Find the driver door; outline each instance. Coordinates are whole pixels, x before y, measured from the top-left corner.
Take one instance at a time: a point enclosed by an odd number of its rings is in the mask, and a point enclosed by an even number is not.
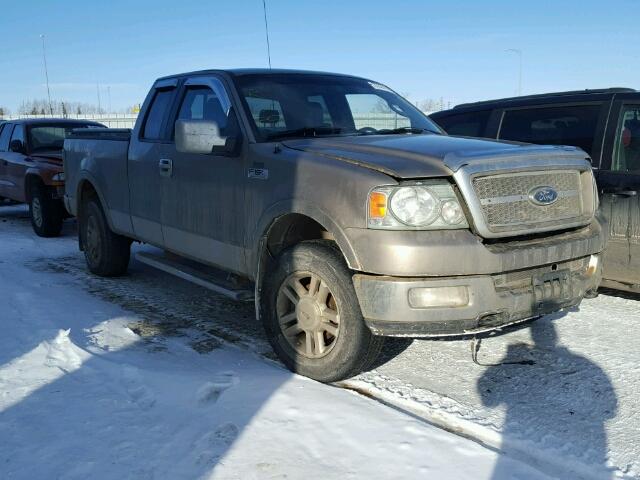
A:
[[[222,81],[214,76],[188,78],[181,88],[180,101],[171,121],[172,141],[162,146],[162,159],[170,168],[162,180],[162,204],[161,213],[164,244],[167,249],[205,263],[240,273],[246,273],[244,242],[246,222],[244,212],[244,193],[246,177],[241,149],[225,152],[203,154],[178,152],[174,140],[176,119],[216,121],[223,137],[234,137],[239,143],[240,131],[229,97]]]

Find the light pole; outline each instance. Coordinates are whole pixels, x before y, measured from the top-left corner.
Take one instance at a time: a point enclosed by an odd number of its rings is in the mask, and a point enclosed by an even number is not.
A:
[[[519,62],[518,86],[518,96],[522,96],[522,73],[523,55],[522,50],[518,49],[508,49],[504,51],[506,52],[518,54]]]
[[[40,37],[42,41],[43,62],[44,64],[46,83],[48,98],[49,107],[50,113],[53,117],[53,112],[50,93],[48,74],[45,45],[45,35],[40,33]]]
[[[98,112],[96,113],[100,114],[101,112],[101,105],[100,88],[99,83],[96,84],[97,90],[97,94],[98,108]]]

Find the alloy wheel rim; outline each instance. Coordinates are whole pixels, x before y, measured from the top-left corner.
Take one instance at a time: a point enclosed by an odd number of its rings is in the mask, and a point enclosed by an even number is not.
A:
[[[328,286],[319,276],[310,272],[296,272],[285,279],[278,292],[277,303],[277,314],[279,326],[283,336],[296,353],[308,358],[321,358],[329,354],[334,347],[340,334],[340,315],[335,298]]]
[[[41,227],[43,222],[42,213],[42,208],[40,200],[38,197],[32,199],[31,212],[34,222],[38,227]]]

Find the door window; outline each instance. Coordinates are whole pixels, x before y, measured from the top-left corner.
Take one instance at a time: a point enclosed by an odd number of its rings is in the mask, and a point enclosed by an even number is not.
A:
[[[498,138],[501,139],[540,144],[567,145],[579,147],[591,155],[601,105],[574,105],[572,106],[542,107],[525,109],[509,110],[504,114]]]
[[[484,110],[457,114],[438,117],[436,121],[449,135],[477,137],[483,137],[491,110]]]
[[[212,90],[206,87],[197,87],[188,89],[182,102],[177,119],[215,121],[221,130],[225,128],[227,124],[227,113],[224,111],[220,101]]]
[[[194,86],[187,89],[179,109],[177,119],[190,120],[198,120],[213,121],[217,123],[221,136],[233,136],[237,134],[238,126],[233,113],[232,109],[225,110],[220,100],[214,91],[210,87]]]
[[[13,128],[13,124],[5,124],[0,132],[0,151],[8,151],[9,142]]]
[[[633,106],[624,106],[620,114],[616,136],[612,166],[612,171],[625,172],[636,172],[640,173],[640,104]]]
[[[150,140],[159,140],[164,137],[164,133],[162,130],[163,123],[168,113],[171,103],[173,97],[174,89],[166,89],[164,90],[157,90],[150,106],[143,129],[142,138]]]

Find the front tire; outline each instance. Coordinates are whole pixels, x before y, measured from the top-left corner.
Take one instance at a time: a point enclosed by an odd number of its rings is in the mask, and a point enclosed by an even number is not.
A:
[[[30,195],[29,204],[29,208],[32,226],[35,233],[41,237],[54,237],[59,236],[62,229],[64,217],[64,208],[61,201],[52,197],[43,185],[38,185],[33,188]]]
[[[112,232],[107,222],[102,208],[94,198],[86,203],[80,224],[83,247],[88,268],[94,274],[105,277],[119,276],[125,274],[129,265],[131,240]]]
[[[382,348],[383,338],[373,335],[364,322],[353,284],[350,271],[340,252],[331,241],[306,241],[287,249],[278,257],[276,267],[265,277],[263,321],[268,338],[274,350],[286,367],[295,372],[322,382],[333,382],[354,376],[372,364]]]

